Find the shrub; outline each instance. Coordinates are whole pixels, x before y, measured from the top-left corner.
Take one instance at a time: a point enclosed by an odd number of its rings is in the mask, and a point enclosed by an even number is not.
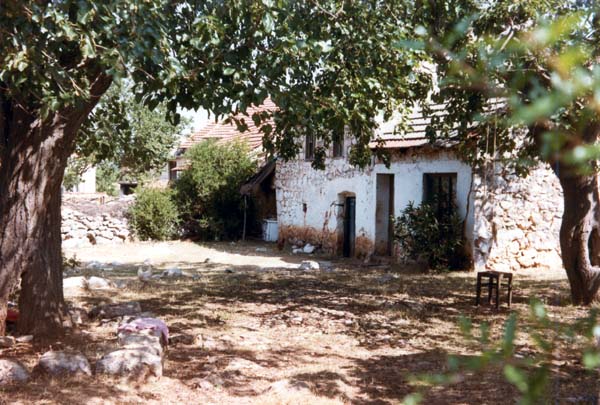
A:
[[[184,171],[174,185],[177,204],[180,212],[182,227],[187,234],[205,239],[231,239],[238,238],[241,234],[243,226],[243,199],[239,191],[240,185],[256,172],[256,165],[249,155],[249,150],[246,144],[237,142],[219,144],[213,141],[205,141],[187,150],[186,157],[189,162],[188,168]],[[252,213],[248,214],[248,223],[253,223]]]
[[[171,190],[163,190],[148,188],[144,188],[136,193],[136,200],[129,210],[128,215],[133,232],[137,235],[140,240],[166,240],[171,238],[176,235],[178,216],[178,210],[172,198],[172,194]]]
[[[430,269],[436,270],[461,268],[467,263],[464,251],[464,241],[462,229],[462,222],[455,210],[439,212],[432,205],[424,203],[417,207],[411,201],[395,222],[395,238],[399,243],[405,256],[410,259],[426,261]]]

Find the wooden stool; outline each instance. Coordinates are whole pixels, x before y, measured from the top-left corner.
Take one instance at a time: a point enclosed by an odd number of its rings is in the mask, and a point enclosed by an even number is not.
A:
[[[496,309],[499,309],[499,296],[502,284],[502,278],[507,280],[508,293],[507,296],[509,308],[512,302],[512,279],[513,275],[511,272],[491,271],[477,272],[476,301],[476,306],[479,306],[481,291],[481,287],[488,287],[488,304],[491,303],[493,289],[495,292],[495,301]],[[487,282],[482,282],[482,278],[487,278]]]

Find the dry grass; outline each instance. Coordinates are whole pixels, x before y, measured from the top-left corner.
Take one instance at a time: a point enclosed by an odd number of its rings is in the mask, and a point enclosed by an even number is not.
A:
[[[445,368],[447,353],[469,355],[477,351],[463,339],[456,324],[461,314],[472,318],[475,324],[488,321],[496,337],[510,312],[506,307],[497,312],[486,306],[474,307],[474,273],[426,275],[385,267],[366,267],[351,261],[335,260],[331,271],[302,272],[291,268],[302,258],[270,252],[256,254],[255,245],[216,244],[202,247],[189,244],[139,245],[78,252],[84,260],[119,260],[124,263],[103,274],[109,278],[130,280],[128,288],[107,292],[96,292],[73,299],[77,305],[87,308],[103,302],[139,301],[144,311],[151,311],[168,323],[174,341],[169,348],[163,378],[143,384],[132,384],[101,378],[74,380],[49,380],[37,375],[29,384],[0,391],[1,398],[10,403],[86,403],[293,404],[332,404],[341,403],[374,404],[398,403],[414,389],[405,379],[409,374],[442,372]],[[513,311],[525,317],[530,297],[538,297],[546,302],[553,317],[568,322],[583,316],[586,311],[566,305],[568,293],[566,280],[562,273],[540,271],[517,274]],[[518,397],[516,390],[503,380],[501,370],[492,369],[476,375],[466,374],[460,383],[430,390],[424,403],[511,403]],[[597,395],[597,374],[584,371],[577,353],[566,347],[558,347],[555,356],[560,359],[552,370],[551,394],[556,403],[569,396]],[[83,351],[93,363],[114,344],[116,324],[92,321],[57,344],[56,348],[73,347]],[[178,265],[191,273],[200,275],[199,279],[160,280],[145,285],[136,280],[135,272],[139,263],[154,254],[153,260],[163,267]],[[31,368],[46,348],[20,344],[16,348],[2,351],[3,356],[19,358]],[[527,354],[533,350],[526,333],[519,335],[519,352]],[[381,278],[390,270],[394,277]],[[101,271],[85,271],[85,274],[97,274]]]

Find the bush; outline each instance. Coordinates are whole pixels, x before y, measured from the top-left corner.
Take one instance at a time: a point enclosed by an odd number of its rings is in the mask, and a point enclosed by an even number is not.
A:
[[[223,144],[219,144],[213,141],[205,141],[187,150],[186,157],[189,162],[189,167],[184,171],[174,185],[177,204],[180,212],[182,227],[187,234],[205,239],[233,239],[241,236],[243,225],[243,199],[239,190],[242,183],[255,173],[256,165],[249,155],[249,150],[246,144],[237,142]],[[250,211],[248,218],[248,223],[252,223],[253,219]]]
[[[128,215],[133,232],[137,235],[140,240],[168,240],[177,234],[178,210],[172,198],[172,192],[169,190],[163,190],[147,188],[139,190],[136,194],[136,200],[129,210]]]
[[[464,268],[466,262],[464,247],[464,241],[462,229],[462,222],[455,210],[439,212],[431,205],[423,203],[416,208],[411,201],[395,222],[395,238],[399,243],[406,257],[410,259],[426,261],[430,269],[436,270]]]

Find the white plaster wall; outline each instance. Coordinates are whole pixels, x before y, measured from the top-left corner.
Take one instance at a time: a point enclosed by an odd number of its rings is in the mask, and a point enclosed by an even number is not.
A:
[[[356,236],[365,236],[371,240],[375,239],[376,174],[394,174],[394,215],[398,216],[411,200],[418,205],[423,197],[423,173],[457,173],[457,202],[460,215],[464,218],[467,213],[467,199],[471,185],[471,168],[450,152],[442,152],[421,154],[417,152],[393,157],[390,167],[386,168],[384,164],[375,164],[364,170],[357,169],[349,165],[345,159],[328,159],[325,171],[311,169],[310,162],[299,160],[284,162],[278,162],[276,180],[277,209],[279,226],[313,227],[318,230],[335,231],[341,207],[336,206],[339,194],[345,192],[355,193],[356,199]],[[473,218],[473,201],[471,201],[467,222],[467,239],[472,242]],[[308,209],[303,213],[303,203]]]
[[[92,167],[87,170],[82,174],[81,178],[81,182],[75,187],[74,191],[78,193],[96,193],[96,167]]]

